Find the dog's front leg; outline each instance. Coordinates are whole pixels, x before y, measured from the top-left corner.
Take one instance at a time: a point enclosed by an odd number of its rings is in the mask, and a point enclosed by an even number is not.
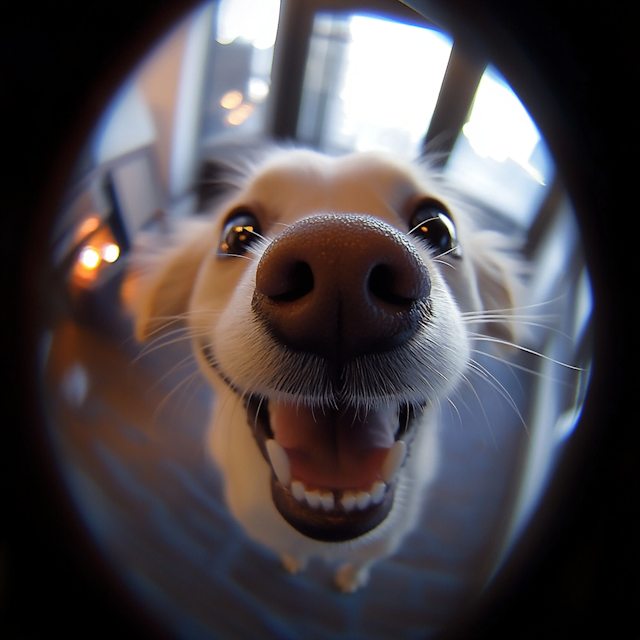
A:
[[[363,563],[346,563],[340,566],[335,575],[335,585],[342,593],[350,593],[354,592],[360,588],[366,586],[369,580],[369,574],[371,562]]]

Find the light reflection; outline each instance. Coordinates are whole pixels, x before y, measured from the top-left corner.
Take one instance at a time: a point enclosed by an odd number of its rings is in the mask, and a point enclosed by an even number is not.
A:
[[[61,382],[62,394],[70,405],[76,408],[81,407],[85,400],[89,389],[89,376],[87,371],[83,365],[79,363],[75,363],[67,369]]]
[[[110,263],[114,263],[118,258],[120,254],[120,250],[117,244],[111,243],[106,243],[102,245],[100,254],[102,259],[106,262]]]
[[[85,288],[91,285],[106,266],[114,263],[120,258],[120,248],[116,242],[110,230],[106,225],[94,231],[90,236],[85,238],[83,245],[80,249],[71,271],[71,284],[81,288]]]
[[[75,235],[77,241],[82,240],[80,239],[85,238],[96,230],[100,226],[101,220],[100,216],[94,215],[90,215],[78,228]]]
[[[240,91],[234,90],[228,92],[223,95],[220,101],[220,105],[225,109],[231,110],[236,108],[242,103],[243,99],[243,95]]]
[[[267,82],[260,78],[250,78],[248,86],[248,94],[250,99],[254,102],[262,102],[268,95],[270,90]]]
[[[235,109],[227,116],[226,121],[229,125],[236,126],[242,124],[253,112],[255,108],[252,104],[243,104]]]
[[[87,246],[82,249],[79,255],[78,261],[83,268],[87,270],[93,270],[98,267],[101,260],[100,253],[95,248],[91,246]]]

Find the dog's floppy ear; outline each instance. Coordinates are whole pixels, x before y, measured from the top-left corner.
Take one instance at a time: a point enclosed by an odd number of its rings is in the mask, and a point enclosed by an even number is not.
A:
[[[168,242],[160,242],[157,237],[150,235],[141,236],[137,241],[132,256],[129,271],[122,288],[122,296],[124,304],[134,317],[135,336],[142,343],[187,311],[193,287],[203,259],[213,246],[213,227],[211,221],[191,220],[181,224]]]
[[[517,318],[518,311],[525,302],[525,280],[527,272],[526,263],[518,258],[511,241],[502,235],[492,231],[479,231],[466,241],[472,244],[470,254],[475,271],[479,298],[488,318],[484,325],[485,333],[508,343],[520,343],[525,336],[526,330]]]

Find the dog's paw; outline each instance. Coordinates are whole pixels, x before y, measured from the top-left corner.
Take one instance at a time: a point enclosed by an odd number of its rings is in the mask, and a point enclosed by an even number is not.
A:
[[[368,565],[357,565],[346,563],[339,568],[335,576],[335,585],[337,589],[344,593],[352,593],[356,591],[360,588],[366,586],[369,580],[369,569]]]
[[[306,560],[294,557],[288,554],[281,554],[281,561],[282,565],[286,571],[292,574],[298,573],[304,569],[306,565]]]

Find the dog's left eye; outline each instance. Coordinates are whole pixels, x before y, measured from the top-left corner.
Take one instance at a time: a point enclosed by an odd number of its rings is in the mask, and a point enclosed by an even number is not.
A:
[[[426,200],[418,205],[409,222],[411,235],[423,239],[441,255],[446,254],[461,258],[461,252],[455,225],[451,219],[445,206],[435,200]]]
[[[219,248],[219,254],[226,255],[241,255],[245,253],[250,245],[257,241],[260,237],[260,226],[256,216],[249,211],[243,210],[237,212],[230,217],[225,224],[222,232],[221,241]]]

